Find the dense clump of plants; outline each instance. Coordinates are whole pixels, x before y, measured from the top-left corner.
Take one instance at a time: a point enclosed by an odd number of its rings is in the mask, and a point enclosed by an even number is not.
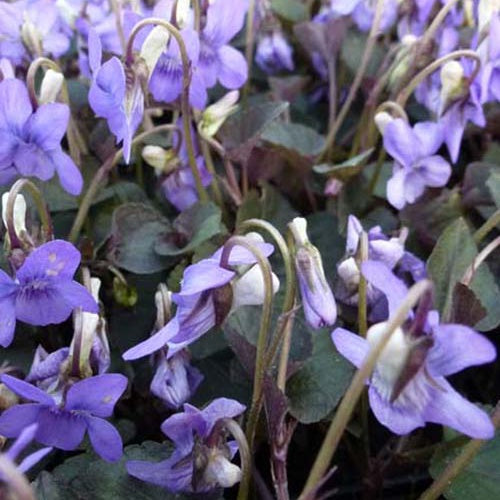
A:
[[[496,329],[500,324],[498,260],[500,213],[500,2],[488,0],[0,0],[0,186],[2,193],[0,300],[0,499],[28,499],[207,498],[267,499],[386,498],[473,500],[499,498],[500,417]]]

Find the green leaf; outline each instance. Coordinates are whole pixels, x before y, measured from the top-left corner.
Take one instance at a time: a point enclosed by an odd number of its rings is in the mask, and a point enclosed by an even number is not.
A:
[[[349,69],[353,75],[357,73],[367,41],[367,36],[358,33],[352,30],[350,30],[345,38],[344,38],[341,46],[340,55],[342,61]],[[367,77],[374,76],[379,69],[383,59],[385,57],[385,53],[381,46],[375,45],[372,55],[365,74]]]
[[[487,186],[491,194],[491,196],[497,208],[500,208],[500,172],[497,168],[497,170],[492,171],[486,183]]]
[[[337,352],[330,337],[330,332],[325,330],[316,333],[313,340],[314,344],[312,357],[308,359],[305,363],[289,380],[287,384],[287,394],[290,404],[290,413],[301,422],[306,424],[318,422],[326,417],[334,410],[344,393],[352,377],[354,370],[351,364]]]
[[[117,463],[113,464],[100,459],[93,453],[85,453],[69,459],[54,469],[51,474],[45,472],[41,474],[33,484],[37,498],[51,500],[89,500],[114,500],[118,499],[151,500],[170,500],[188,498],[183,495],[175,495],[160,487],[133,478],[126,472],[125,463],[129,460],[144,460],[155,462],[167,459],[173,450],[168,445],[147,441],[140,445],[131,445],[125,448],[123,458]]]
[[[452,311],[454,290],[457,283],[461,281],[466,270],[477,254],[477,249],[469,229],[464,219],[460,218],[447,227],[439,238],[427,263],[428,272],[435,285],[435,304],[441,314],[444,322],[449,321]],[[483,263],[476,272],[470,286],[475,295],[487,312],[487,316],[477,324],[476,328],[482,331],[487,331],[500,324],[500,313],[498,306],[499,289],[487,265]]]
[[[275,122],[266,127],[262,134],[262,139],[276,147],[287,152],[292,152],[304,157],[312,157],[317,155],[322,151],[325,141],[324,137],[311,128],[298,123]]]
[[[284,19],[293,23],[303,21],[307,19],[307,9],[305,4],[297,0],[271,0],[271,9],[279,16]]]
[[[175,256],[194,251],[198,247],[203,243],[221,232],[225,232],[225,228],[221,223],[221,213],[219,208],[212,203],[197,203],[180,214],[173,223],[173,230],[165,234],[156,241],[154,247],[156,253],[163,256]]]
[[[366,161],[371,155],[374,149],[375,148],[371,148],[339,164],[334,165],[326,164],[315,165],[313,168],[314,172],[323,175],[327,175],[335,177],[341,180],[345,180],[359,173]]]
[[[110,247],[107,254],[109,259],[120,268],[139,274],[149,274],[165,269],[173,265],[172,259],[159,255],[155,250],[155,243],[172,229],[168,220],[151,206],[140,203],[127,203],[116,209],[113,214]]]
[[[491,440],[486,442],[475,457],[457,477],[453,481],[443,495],[449,500],[491,500],[500,497],[500,433],[497,432],[496,437]],[[442,447],[435,453],[431,461],[430,472],[433,478],[437,478],[442,471],[453,461],[464,447],[459,447],[451,448],[444,443]]]

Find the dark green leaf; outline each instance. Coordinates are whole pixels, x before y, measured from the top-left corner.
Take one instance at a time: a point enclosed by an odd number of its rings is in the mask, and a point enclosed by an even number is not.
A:
[[[325,330],[316,333],[313,340],[314,344],[312,357],[290,378],[287,384],[287,393],[290,403],[290,413],[301,422],[307,424],[317,422],[326,417],[333,411],[343,395],[351,379],[354,370],[351,364],[337,352],[330,337],[330,332]]]
[[[299,22],[305,20],[307,17],[307,9],[305,4],[297,0],[271,0],[271,7],[274,12],[278,15],[284,19],[293,23]]]
[[[339,164],[334,165],[326,164],[322,164],[314,166],[313,169],[316,173],[335,177],[341,180],[345,180],[353,176],[358,174],[368,158],[369,158],[373,151],[373,147]]]
[[[492,171],[486,183],[487,186],[491,194],[491,196],[497,208],[500,208],[500,169],[495,169],[497,170]]]
[[[265,128],[262,134],[262,139],[276,147],[287,152],[292,152],[304,157],[312,157],[318,155],[322,150],[325,142],[324,137],[311,128],[298,123],[274,122]]]

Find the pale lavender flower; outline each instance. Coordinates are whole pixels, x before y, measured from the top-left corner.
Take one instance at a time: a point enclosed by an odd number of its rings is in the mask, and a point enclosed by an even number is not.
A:
[[[124,160],[128,163],[130,159],[132,140],[134,135],[142,120],[144,112],[144,97],[139,78],[131,67],[124,67],[118,57],[112,57],[102,65],[102,46],[98,35],[94,30],[90,30],[88,39],[89,59],[89,65],[92,72],[92,82],[89,92],[89,103],[96,115],[106,119],[110,130],[116,137],[117,142],[123,141]]]
[[[0,134],[2,138],[0,146],[0,184],[8,183],[18,176],[33,176],[43,180],[47,180],[53,177],[56,171],[64,189],[74,195],[78,195],[81,191],[83,184],[83,177],[71,158],[61,148],[61,141],[66,131],[70,114],[69,106],[59,103],[52,103],[44,104],[33,110],[25,84],[17,79],[9,78],[0,82]]]
[[[325,276],[321,255],[318,250],[309,240],[307,233],[307,221],[303,218],[296,218],[288,225],[293,235],[295,244],[295,266],[305,317],[308,324],[315,329],[335,324],[337,316],[337,310],[334,296]]]
[[[255,58],[256,62],[261,69],[268,74],[274,74],[284,70],[293,71],[294,65],[291,47],[281,31],[276,30],[271,33],[264,35],[259,41],[257,45]]]
[[[260,269],[256,273],[252,273],[253,267],[239,278],[236,272],[220,266],[222,248],[209,257],[187,267],[184,272],[180,292],[172,294],[172,300],[177,306],[176,314],[167,324],[151,337],[125,352],[123,356],[124,360],[133,360],[146,356],[163,348],[168,347],[167,359],[191,344],[215,326],[222,323],[234,306],[262,304],[263,298],[263,281]],[[255,257],[245,248],[237,246],[230,252],[229,266],[255,265]],[[264,243],[258,235],[250,233],[247,238],[260,249],[263,254],[269,256],[275,248],[270,244]],[[252,278],[249,282],[243,281],[243,288],[240,283],[247,274]],[[273,275],[273,284],[276,291],[279,283]],[[236,292],[232,292],[231,285],[237,285]]]
[[[495,348],[486,338],[467,326],[455,324],[439,324],[437,312],[429,311],[430,301],[423,298],[412,321],[396,330],[378,360],[370,380],[368,393],[371,408],[378,420],[396,434],[406,434],[430,422],[446,425],[473,438],[488,439],[494,436],[495,429],[487,413],[465,399],[444,378],[465,368],[493,361],[496,356]],[[371,348],[379,342],[388,322],[382,322],[369,327],[366,339],[340,327],[332,331],[332,339],[339,352],[358,368],[362,366]],[[393,315],[406,296],[407,288],[384,264],[366,260],[362,266],[363,273],[369,282],[385,294],[389,304],[389,318]]]
[[[200,37],[200,52],[195,74],[199,72],[206,88],[212,88],[218,80],[222,86],[228,89],[236,89],[241,87],[248,78],[248,69],[245,59],[241,53],[228,44],[243,27],[246,12],[248,8],[248,0],[215,0],[209,4],[206,16],[206,23],[202,30]]]
[[[408,203],[414,203],[423,193],[426,187],[442,187],[447,183],[451,173],[451,166],[445,159],[436,154],[444,139],[443,126],[432,122],[419,122],[412,128],[405,120],[398,118],[384,126],[384,149],[396,160],[393,167],[393,174],[387,185],[387,199],[394,207],[401,209]]]
[[[331,0],[329,9],[332,15],[336,17],[350,15],[360,30],[367,31],[372,27],[375,10],[375,3],[371,0]],[[394,24],[397,18],[398,10],[398,0],[386,0],[384,3],[380,25],[380,31],[388,31]]]
[[[152,393],[163,401],[168,408],[175,409],[179,408],[190,399],[204,378],[200,371],[190,364],[190,356],[186,349],[179,352],[169,359],[161,352],[156,355],[156,370],[150,388]]]
[[[122,440],[116,429],[103,418],[111,416],[115,405],[127,387],[127,378],[119,374],[105,374],[78,381],[69,388],[62,401],[57,401],[49,394],[26,382],[8,375],[3,375],[0,380],[11,390],[31,403],[19,404],[4,411],[0,417],[0,433],[8,437],[18,437],[25,427],[34,423],[40,424],[33,438],[40,443],[64,450],[73,450],[77,448],[87,432],[94,450],[105,460],[113,462],[119,460],[122,454]]]
[[[74,308],[79,307],[87,311],[97,313],[99,308],[92,296],[85,287],[73,280],[73,276],[80,263],[80,253],[72,244],[61,240],[55,240],[44,244],[37,248],[27,257],[22,266],[18,269],[14,280],[0,269],[0,345],[7,347],[13,341],[16,319],[34,325],[44,325],[60,323],[67,319]]]
[[[238,450],[236,442],[225,442],[221,437],[221,430],[216,426],[219,421],[236,417],[244,412],[245,406],[232,399],[220,398],[215,400],[202,410],[196,408],[188,404],[184,405],[184,412],[173,415],[162,424],[162,432],[174,442],[175,450],[167,460],[155,463],[135,460],[127,462],[126,466],[129,474],[137,478],[163,487],[172,492],[205,493],[218,487],[231,487],[240,480],[241,472],[240,468],[230,462]]]
[[[484,51],[483,64],[481,75],[481,102],[500,101],[500,17],[497,15],[493,15],[490,20],[489,35],[483,43],[485,45],[484,50],[479,49],[480,53]]]

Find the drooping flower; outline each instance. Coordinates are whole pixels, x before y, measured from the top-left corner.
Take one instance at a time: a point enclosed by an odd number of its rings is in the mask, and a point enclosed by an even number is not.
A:
[[[71,31],[63,20],[55,3],[51,0],[22,1],[12,2],[0,2],[0,57],[8,58],[14,65],[18,65],[27,59],[33,59],[38,56],[49,55],[58,58],[67,52],[70,46]]]
[[[91,294],[81,285],[73,280],[73,276],[80,262],[80,253],[72,244],[61,240],[55,240],[44,244],[34,250],[26,259],[23,264],[17,271],[14,280],[0,269],[0,345],[7,347],[12,341],[14,334],[16,319],[37,326],[60,323],[67,319],[74,308],[80,307],[86,311],[97,313],[98,307]]]
[[[295,267],[305,316],[309,325],[316,329],[321,327],[334,325],[337,317],[337,310],[335,300],[331,289],[326,279],[321,256],[318,250],[309,240],[307,233],[307,221],[303,218],[296,218],[288,225],[293,235],[295,244]]]
[[[172,295],[172,300],[177,306],[176,314],[167,324],[151,337],[125,352],[123,356],[124,360],[133,360],[146,356],[168,346],[167,359],[191,344],[215,326],[221,324],[236,306],[261,304],[264,298],[262,273],[259,267],[255,272],[256,259],[249,251],[237,245],[231,252],[229,259],[229,266],[253,266],[244,270],[243,277],[250,272],[250,281],[239,281],[237,272],[221,267],[220,263],[222,248],[211,256],[187,267],[184,272],[180,292]],[[250,233],[245,236],[267,256],[275,250],[271,244],[265,243],[257,233]],[[276,292],[279,285],[277,277],[273,275],[273,287]],[[240,284],[237,288],[231,286],[236,283]]]
[[[51,179],[56,171],[64,189],[75,196],[82,192],[83,180],[81,173],[72,160],[62,149],[60,144],[68,126],[69,114],[69,109],[67,105],[59,103],[51,103],[40,105],[34,113],[25,84],[19,80],[10,78],[0,82],[0,133],[2,140],[0,151],[0,184],[8,183],[18,176],[32,176],[44,180]]]
[[[284,70],[293,71],[294,65],[291,47],[281,31],[275,31],[270,34],[264,35],[259,41],[257,45],[255,58],[256,62],[261,69],[268,74],[274,74]]]
[[[73,450],[78,447],[87,431],[94,450],[104,459],[112,462],[119,460],[122,454],[122,440],[116,429],[103,418],[111,416],[116,403],[126,389],[127,378],[119,374],[105,374],[81,380],[70,387],[62,401],[57,401],[49,394],[26,382],[8,375],[3,375],[0,380],[11,390],[26,400],[34,402],[14,406],[3,412],[0,418],[0,433],[8,437],[18,437],[25,427],[34,423],[40,424],[33,438],[40,443],[64,450]]]
[[[206,88],[212,88],[218,80],[222,86],[228,89],[236,89],[241,87],[248,78],[248,69],[245,59],[241,53],[228,44],[243,27],[246,12],[248,8],[248,0],[215,0],[209,4],[206,16],[206,23],[201,32],[200,41],[200,50],[196,73],[199,72]]]
[[[245,406],[232,399],[220,398],[215,400],[202,410],[196,408],[188,404],[184,405],[184,412],[173,415],[162,424],[162,432],[174,442],[175,450],[167,460],[155,463],[143,461],[129,461],[126,465],[128,473],[134,477],[163,487],[173,492],[205,493],[218,487],[231,487],[241,479],[241,469],[230,461],[237,452],[237,446],[235,442],[227,442],[213,433],[221,434],[216,424],[223,419],[228,419],[236,417],[244,412]]]
[[[387,199],[394,207],[401,209],[408,203],[414,203],[423,193],[426,187],[442,187],[447,183],[451,173],[451,166],[444,158],[435,154],[443,142],[444,138],[443,128],[438,124],[431,122],[419,122],[412,128],[404,119],[398,118],[384,126],[384,148],[395,160],[392,177],[388,180],[387,189]]]
[[[190,399],[204,378],[200,371],[190,364],[190,357],[187,350],[181,350],[168,360],[163,352],[156,354],[156,370],[150,388],[152,393],[163,401],[168,408],[175,409],[179,408]]]
[[[439,324],[437,312],[429,310],[429,304],[422,300],[414,318],[395,331],[378,360],[370,380],[368,393],[371,408],[378,420],[396,434],[406,434],[428,422],[446,425],[473,438],[488,439],[494,436],[495,429],[488,415],[463,397],[449,384],[445,377],[458,372],[465,368],[490,362],[496,358],[496,351],[490,341],[469,327],[456,324]],[[387,322],[380,322],[369,328],[366,339],[342,328],[335,329],[332,333],[332,339],[339,352],[358,368],[362,365],[372,347],[379,342],[387,326]],[[406,295],[406,286],[383,264],[367,260],[363,265],[363,273],[369,282],[386,294],[392,316]]]
[[[90,30],[88,39],[89,63],[93,78],[89,93],[89,103],[96,115],[106,119],[110,130],[116,137],[117,142],[123,141],[124,160],[128,163],[130,158],[132,139],[143,118],[144,110],[144,98],[139,75],[130,67],[125,68],[117,57],[112,57],[102,65],[102,46],[98,35],[94,30]]]

